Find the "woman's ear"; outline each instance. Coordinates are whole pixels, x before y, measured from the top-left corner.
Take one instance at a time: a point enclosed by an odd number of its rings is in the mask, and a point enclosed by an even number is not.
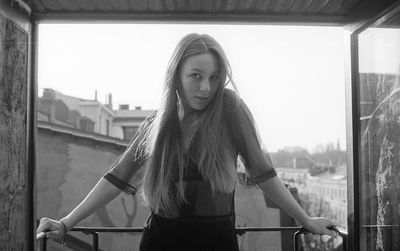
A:
[[[183,103],[183,102],[178,90],[176,90],[177,103],[178,115],[179,119],[182,120],[184,114]]]
[[[177,89],[174,91],[176,92],[176,96],[178,101],[178,104],[181,104],[182,103],[182,99],[179,93],[179,90]]]
[[[178,91],[179,94],[181,91],[181,86],[182,86],[180,82],[178,81],[176,81],[174,85],[175,85],[175,90]]]

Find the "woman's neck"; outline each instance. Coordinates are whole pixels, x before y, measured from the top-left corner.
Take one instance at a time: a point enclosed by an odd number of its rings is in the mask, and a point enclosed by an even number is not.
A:
[[[178,115],[180,123],[180,128],[182,137],[182,141],[183,147],[185,152],[189,149],[190,143],[196,132],[197,131],[200,120],[198,111],[187,106],[186,104],[181,103],[179,104],[178,105]]]
[[[198,116],[197,111],[188,105],[183,102],[179,102],[181,103],[178,103],[178,115],[179,121],[183,124],[191,124],[195,121]]]

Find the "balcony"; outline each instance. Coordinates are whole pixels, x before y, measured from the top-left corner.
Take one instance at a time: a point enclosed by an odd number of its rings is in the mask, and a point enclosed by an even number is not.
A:
[[[249,227],[242,227],[240,228],[236,228],[237,235],[243,235],[247,233],[254,232],[274,232],[272,231],[282,232],[293,233],[293,251],[298,251],[303,250],[301,245],[301,241],[299,237],[301,235],[309,233],[306,229],[299,227],[259,227],[255,228]],[[97,251],[102,249],[99,246],[99,237],[98,233],[139,233],[143,232],[143,228],[130,228],[118,227],[107,228],[85,227],[76,227],[70,231],[77,232],[81,232],[88,235],[92,235],[92,242],[91,251]],[[65,246],[72,248],[75,250],[88,250],[88,246],[72,238],[67,236]],[[338,234],[342,239],[342,246],[335,250],[347,250],[346,247],[348,235],[345,231],[339,229]],[[47,240],[45,237],[40,244],[40,251],[47,251]],[[288,250],[282,250],[285,251],[290,251]]]
[[[399,231],[400,217],[398,212],[399,146],[399,49],[400,5],[399,1],[360,0],[298,1],[176,1],[150,0],[137,1],[95,0],[91,1],[47,0],[0,0],[1,35],[0,62],[1,67],[0,104],[0,149],[1,163],[0,215],[6,216],[0,218],[0,250],[35,250],[36,243],[34,236],[37,207],[36,200],[36,162],[37,126],[38,50],[38,28],[40,23],[51,22],[157,22],[164,23],[179,22],[220,23],[229,22],[235,24],[251,23],[329,26],[342,27],[345,34],[346,54],[345,66],[347,71],[346,79],[347,155],[347,181],[348,212],[346,216],[349,232],[340,234],[346,239],[346,249],[351,251],[400,250]],[[73,230],[94,235],[93,249],[97,246],[97,233],[115,230],[97,228],[77,228]],[[238,234],[262,231],[298,231],[302,229],[280,229],[276,228],[238,229]],[[122,231],[142,231],[139,229],[117,229]],[[41,245],[46,248],[46,240]],[[64,150],[60,144],[58,150]]]

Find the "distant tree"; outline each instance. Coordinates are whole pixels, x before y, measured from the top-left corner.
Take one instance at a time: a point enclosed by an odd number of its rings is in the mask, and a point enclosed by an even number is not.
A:
[[[336,151],[341,151],[340,142],[338,138],[337,142]]]
[[[326,152],[330,152],[335,151],[335,147],[333,142],[329,142],[328,144],[327,142],[326,148]]]
[[[326,145],[322,144],[318,144],[314,147],[313,152],[316,153],[321,153],[326,152]]]
[[[332,143],[332,148],[328,147],[327,146],[326,151],[322,152],[316,153],[311,154],[311,157],[316,160],[320,162],[325,164],[327,167],[330,164],[336,167],[346,163],[346,152],[344,151],[337,151],[339,150],[333,148],[333,144]],[[327,150],[330,149],[329,151]]]

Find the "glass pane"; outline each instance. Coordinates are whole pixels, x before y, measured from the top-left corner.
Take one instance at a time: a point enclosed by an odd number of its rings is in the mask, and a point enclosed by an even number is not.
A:
[[[399,78],[400,70],[400,15],[398,10],[396,15],[391,14],[383,24],[372,26],[359,35],[359,74],[361,139],[361,150],[360,154],[361,172],[360,183],[361,195],[361,236],[360,240],[361,250],[383,250],[388,251],[400,250],[400,204],[399,186],[400,176],[400,82]]]

